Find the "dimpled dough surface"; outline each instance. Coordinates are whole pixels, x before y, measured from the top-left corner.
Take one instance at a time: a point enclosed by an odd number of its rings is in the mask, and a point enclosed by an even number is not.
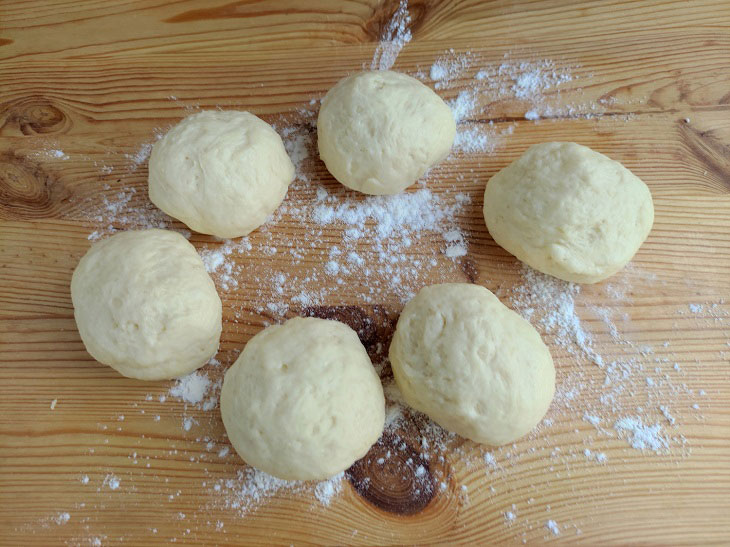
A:
[[[574,143],[553,142],[534,145],[520,158],[493,176],[487,184],[484,199],[484,217],[490,233],[497,243],[531,267],[564,280],[585,283],[594,283],[609,277],[627,264],[647,237],[653,224],[654,211],[651,194],[646,184],[618,162],[588,148]]]
[[[197,232],[228,238],[246,235],[264,223],[281,203],[294,176],[295,170],[279,135],[265,122],[249,112],[235,111],[204,111],[185,118],[153,146],[149,162],[149,195],[152,202],[166,213],[180,220]]]
[[[346,469],[365,454],[381,435],[384,425],[385,402],[381,383],[364,348],[353,330],[339,322],[314,318],[292,318],[282,325],[272,325],[251,338],[235,364],[227,371],[221,393],[221,412],[227,433],[234,447],[246,463],[277,477],[290,480],[311,480],[328,478]]]
[[[432,166],[441,161],[448,155],[456,134],[456,126],[450,109],[436,93],[418,80],[404,74],[390,71],[361,72],[345,78],[336,84],[323,99],[318,119],[318,144],[320,156],[333,176],[345,186],[364,193],[378,195],[398,193],[415,182]]]
[[[538,424],[549,407],[555,388],[555,371],[550,353],[537,332],[527,321],[505,306],[487,289],[477,285],[453,283],[425,287],[405,307],[399,319],[389,354],[396,382],[409,405],[426,414],[443,427],[475,441],[492,445],[509,443],[523,436]]]
[[[97,360],[112,367],[125,376],[146,380],[168,379],[184,375],[204,365],[217,351],[222,325],[222,306],[214,285],[194,247],[179,233],[151,228],[150,230],[121,232],[107,239],[94,244],[81,260],[73,273],[71,291],[75,317],[81,337],[89,353]]]

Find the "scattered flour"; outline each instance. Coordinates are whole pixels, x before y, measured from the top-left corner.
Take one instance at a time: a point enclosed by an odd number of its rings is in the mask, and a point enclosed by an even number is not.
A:
[[[454,142],[454,148],[457,150],[467,154],[484,153],[490,152],[494,150],[493,131],[490,129],[494,126],[490,120],[489,125],[489,129],[485,129],[481,125],[477,124],[463,127],[458,129]]]
[[[281,494],[305,494],[312,495],[322,506],[328,506],[335,497],[343,490],[344,473],[339,474],[327,480],[316,483],[299,481],[289,481],[277,478],[251,467],[237,470],[236,477],[218,481],[213,486],[213,491],[219,492],[224,490],[225,494],[223,502],[224,506],[239,511],[242,515],[254,510],[267,500]]]
[[[411,32],[409,28],[411,21],[411,17],[408,10],[407,0],[401,0],[397,9],[394,14],[386,25],[374,54],[371,64],[371,70],[388,70],[392,68],[399,53],[412,38]]]
[[[153,228],[170,229],[172,219],[152,204],[146,197],[137,192],[135,187],[125,188],[118,191],[112,191],[110,184],[105,184],[102,189],[106,192],[102,195],[101,201],[94,199],[87,210],[87,220],[97,227],[88,237],[89,241],[95,241],[121,230],[134,229],[148,229]],[[186,230],[177,230],[187,237],[191,236],[190,232]]]
[[[207,375],[203,372],[198,371],[190,374],[179,379],[175,385],[170,389],[169,394],[190,404],[198,404],[202,402],[206,395],[211,383]]]
[[[560,529],[557,523],[553,520],[548,520],[545,525],[548,530],[554,535],[560,535]]]
[[[70,519],[71,517],[69,513],[67,512],[61,512],[53,518],[54,522],[59,525],[63,525],[67,523]]]
[[[436,195],[425,187],[393,196],[369,196],[355,195],[338,185],[334,189],[295,182],[289,196],[272,217],[252,238],[206,244],[200,252],[207,270],[221,290],[234,290],[244,278],[248,289],[256,291],[256,301],[262,303],[253,310],[279,321],[291,313],[293,306],[309,307],[325,303],[329,294],[337,294],[342,286],[362,287],[357,297],[364,303],[377,303],[381,296],[398,295],[403,302],[410,299],[433,271],[444,267],[441,257],[454,261],[468,253],[467,242],[459,226],[459,215],[471,201],[470,195],[461,193]],[[297,228],[297,238],[284,238],[275,226],[283,221]],[[430,243],[434,235],[440,235],[446,245],[441,251]],[[261,259],[261,254],[277,259],[276,267]],[[235,318],[243,317],[244,310],[234,309]],[[257,260],[240,260],[249,254]]]
[[[474,115],[479,105],[477,91],[468,89],[459,92],[456,98],[448,102],[448,104],[451,108],[453,117],[457,124],[466,121],[468,117]]]
[[[434,82],[434,87],[437,89],[447,88],[453,85],[455,80],[463,76],[473,63],[474,59],[468,52],[463,54],[456,53],[452,48],[446,54],[438,58],[432,65],[429,71],[429,77]]]
[[[581,321],[575,310],[575,298],[580,292],[580,285],[567,282],[539,272],[523,265],[522,276],[523,282],[512,290],[510,302],[514,309],[528,320],[538,325],[547,333],[553,336],[556,343],[572,353],[579,352],[597,365],[603,365],[603,358],[594,351],[590,334],[583,329]]]
[[[510,61],[508,53],[502,63],[478,67],[482,62],[478,56],[468,51],[461,53],[451,49],[432,64],[427,74],[418,73],[419,78],[430,80],[436,89],[458,90],[457,96],[447,101],[457,124],[457,134],[453,150],[466,154],[494,153],[504,136],[511,135],[516,125],[514,122],[504,123],[498,132],[493,120],[483,120],[489,115],[490,105],[498,103],[515,103],[523,105],[524,118],[529,121],[536,121],[543,117],[559,116],[566,117],[590,117],[597,113],[603,112],[608,101],[576,104],[564,103],[560,96],[560,87],[577,79],[573,72],[574,67],[560,65],[551,59]]]
[[[311,218],[314,222],[321,225],[340,223],[356,228],[358,235],[366,231],[368,221],[372,221],[374,234],[379,239],[427,230],[434,231],[442,227],[444,223],[452,219],[460,207],[458,202],[452,205],[448,205],[426,188],[410,193],[403,193],[392,196],[370,196],[362,200],[348,200],[341,202],[325,200],[314,208]]]
[[[658,424],[651,426],[644,425],[641,418],[637,416],[620,418],[614,425],[614,428],[619,434],[628,436],[628,440],[633,448],[641,450],[651,450],[658,453],[666,450],[669,446],[667,441],[662,435],[662,427]]]
[[[296,175],[300,180],[309,181],[309,176],[304,168],[305,161],[309,158],[309,148],[308,139],[306,135],[294,133],[290,127],[284,133],[284,141],[285,147],[294,166]]]
[[[120,486],[121,480],[113,474],[107,474],[104,479],[102,485],[107,487],[111,490],[117,490]]]
[[[58,160],[65,161],[71,159],[64,151],[60,149],[46,148],[41,148],[43,149],[33,150],[28,154],[32,157],[41,160]]]
[[[548,91],[564,83],[572,81],[573,77],[569,69],[559,69],[553,60],[543,60],[536,62],[502,63],[499,67],[497,72],[498,76],[506,75],[512,82],[511,88],[517,98],[522,99],[539,99]]]
[[[130,162],[130,170],[134,171],[141,165],[148,160],[153,146],[155,142],[148,142],[142,144],[136,152],[129,154],[125,154],[125,156]],[[158,138],[162,136],[160,134]]]
[[[213,279],[216,279],[223,290],[227,291],[232,289],[238,287],[238,281],[236,277],[240,272],[240,267],[237,267],[234,261],[227,260],[232,254],[239,255],[251,251],[253,248],[247,237],[243,237],[236,240],[226,240],[222,245],[214,247],[205,246],[200,252],[206,271],[210,274],[216,274]]]
[[[329,506],[333,498],[341,492],[344,478],[344,473],[339,473],[339,474],[325,481],[320,482],[315,486],[314,491],[315,498],[324,506]]]

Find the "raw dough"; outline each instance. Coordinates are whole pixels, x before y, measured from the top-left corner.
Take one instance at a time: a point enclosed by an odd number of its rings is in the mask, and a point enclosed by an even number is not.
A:
[[[432,166],[444,159],[448,154],[455,138],[456,126],[450,109],[436,93],[419,81],[407,75],[390,71],[361,72],[345,78],[336,84],[323,99],[317,123],[319,153],[331,174],[345,186],[367,194],[397,194],[412,184]]]
[[[567,281],[594,283],[609,277],[627,264],[647,237],[653,224],[654,212],[651,194],[646,184],[618,162],[588,148],[574,143],[551,142],[532,146],[524,155],[492,177],[487,184],[484,199],[484,217],[490,233],[498,244],[533,268]]]
[[[221,393],[221,412],[228,436],[240,456],[249,464],[279,478],[290,480],[308,480],[328,478],[346,469],[365,454],[381,435],[384,425],[385,402],[381,383],[356,333],[346,325],[335,321],[312,318],[292,318],[282,325],[273,325],[263,330],[250,340],[233,366],[227,371]]]
[[[477,285],[454,283],[424,287],[405,307],[399,319],[389,353],[395,379],[406,401],[414,408],[425,413],[445,428],[477,442],[495,445],[510,443],[526,434],[542,419],[553,397],[555,385],[555,371],[550,353],[537,332],[527,321],[505,306],[487,289]]]
[[[222,306],[214,285],[194,247],[179,233],[151,228],[150,230],[121,232],[92,246],[76,267],[71,281],[71,293],[77,326],[87,351],[97,360],[112,367],[125,376],[145,380],[169,379],[187,374],[206,363],[217,352],[222,324]]]
[[[166,213],[182,221],[195,231],[224,238],[232,238],[246,235],[264,223],[281,203],[294,176],[295,170],[279,135],[266,123],[249,112],[233,111],[204,111],[185,118],[153,146],[149,162],[149,194],[151,201]]]

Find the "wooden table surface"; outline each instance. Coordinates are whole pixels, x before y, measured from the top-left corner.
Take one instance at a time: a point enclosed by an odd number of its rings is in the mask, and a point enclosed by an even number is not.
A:
[[[539,120],[525,119],[531,104],[514,95],[479,97],[483,106],[467,122],[500,135],[490,151],[454,154],[426,185],[437,196],[458,190],[472,197],[456,220],[469,245],[466,257],[445,258],[440,236],[423,237],[408,256],[437,256],[440,267],[428,282],[470,280],[509,297],[525,280],[520,264],[491,240],[480,215],[486,180],[536,141],[571,140],[586,144],[624,163],[651,187],[657,213],[653,231],[629,267],[605,283],[583,287],[573,302],[605,365],[599,368],[546,332],[558,371],[558,397],[541,429],[512,446],[493,449],[447,438],[443,461],[424,462],[430,475],[443,477],[444,486],[414,503],[396,468],[365,463],[350,471],[328,507],[317,501],[310,490],[278,492],[245,512],[231,506],[230,488],[245,465],[228,446],[217,407],[206,411],[168,395],[172,382],[146,383],[123,378],[86,354],[75,326],[69,291],[72,269],[96,236],[161,218],[146,201],[146,143],[196,108],[246,108],[281,128],[282,119],[313,138],[311,99],[319,99],[342,76],[370,65],[376,46],[399,3],[370,0],[271,1],[24,1],[0,3],[0,544],[50,545],[302,543],[355,544],[542,542],[702,544],[730,542],[730,3],[723,1],[549,1],[411,0],[409,7],[412,40],[399,54],[394,69],[425,77],[436,58],[469,53],[470,71],[438,92],[452,100],[479,68],[544,62],[571,78],[547,92],[553,104],[574,106],[543,112]],[[342,226],[328,225],[298,263],[288,259],[287,248],[304,248],[302,220],[286,213],[267,230],[251,233],[252,252],[229,259],[241,267],[237,288],[216,279],[225,309],[219,365],[203,369],[215,381],[250,337],[275,318],[265,306],[270,295],[245,268],[300,270],[315,267],[342,236]],[[367,305],[361,299],[365,280],[351,279],[338,290],[330,290],[316,313],[328,311],[347,322],[374,325],[375,340],[386,345],[403,298],[383,291]],[[588,410],[605,409],[604,422],[635,414],[660,427],[667,446],[643,449],[609,422],[594,428]],[[305,199],[317,183],[336,194],[338,187],[315,156],[309,158],[309,179],[292,187],[286,200]],[[627,388],[606,401],[609,363],[629,363]],[[410,444],[430,426],[415,416],[398,433]],[[193,233],[191,240],[199,249],[221,246],[211,238]],[[617,317],[615,333],[594,312],[606,308]],[[291,300],[286,318],[310,311]],[[280,249],[273,257],[264,248],[273,241]],[[373,488],[361,488],[364,475]]]

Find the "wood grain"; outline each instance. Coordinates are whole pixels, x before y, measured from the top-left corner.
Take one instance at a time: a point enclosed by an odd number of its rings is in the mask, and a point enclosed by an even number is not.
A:
[[[520,264],[492,241],[481,217],[481,195],[487,179],[536,141],[574,139],[621,161],[650,185],[656,208],[655,228],[629,268],[607,282],[627,289],[619,302],[601,285],[584,287],[575,307],[605,360],[621,360],[651,347],[644,366],[670,370],[676,391],[671,400],[677,423],[670,434],[686,439],[664,456],[632,449],[623,439],[601,434],[578,411],[601,405],[599,389],[583,389],[573,403],[562,395],[548,416],[555,423],[498,452],[499,470],[478,465],[485,448],[452,439],[443,462],[429,464],[429,472],[444,478],[445,490],[395,506],[386,505],[413,494],[408,475],[381,476],[367,459],[351,470],[342,493],[325,509],[308,492],[279,494],[243,516],[209,485],[234,478],[244,465],[234,453],[222,458],[205,445],[228,446],[217,410],[205,413],[176,401],[159,402],[170,382],[143,383],[123,378],[87,355],[76,330],[69,292],[70,275],[105,214],[103,203],[125,191],[131,210],[153,211],[146,197],[146,163],[134,161],[140,147],[193,110],[214,107],[248,109],[269,121],[311,129],[311,120],[300,112],[344,75],[369,65],[378,39],[398,2],[318,0],[314,2],[52,1],[24,0],[0,5],[0,543],[4,545],[100,544],[299,544],[508,543],[554,541],[611,544],[720,544],[730,538],[730,347],[730,94],[730,4],[722,1],[421,1],[409,2],[414,38],[400,55],[394,68],[411,73],[426,70],[445,51],[468,52],[484,65],[500,64],[504,56],[527,61],[551,59],[577,77],[547,97],[556,104],[600,104],[587,115],[558,114],[535,123],[525,120],[525,102],[484,92],[480,113],[469,122],[494,125],[496,133],[513,126],[513,134],[496,138],[494,153],[461,155],[435,170],[428,187],[441,196],[456,186],[473,199],[457,219],[469,242],[469,254],[458,262],[446,262],[427,282],[465,280],[481,283],[507,298],[521,281]],[[225,323],[219,360],[229,364],[248,339],[276,317],[262,311],[257,275],[271,268],[309,271],[342,235],[339,226],[325,226],[316,246],[294,267],[285,254],[307,235],[299,218],[283,215],[274,233],[252,233],[253,254],[238,259],[244,272],[237,288],[223,292]],[[396,294],[363,306],[363,285],[354,283],[329,296],[326,310],[292,304],[287,314],[338,314],[344,321],[378,324],[368,344],[385,343],[402,304]],[[600,386],[606,372],[583,364],[548,336],[561,381]],[[625,343],[618,343],[593,308],[610,304]],[[406,421],[400,434],[410,443],[425,425],[418,419]],[[409,256],[415,257],[442,244],[437,236],[422,239]],[[329,190],[338,187],[317,160],[311,171]],[[607,454],[607,463],[599,466],[582,455],[585,447]],[[112,218],[115,230],[135,225],[138,218]],[[122,479],[118,491],[102,486],[109,473]],[[195,233],[190,240],[200,248],[214,244],[212,239]],[[359,475],[377,478],[370,492],[358,486]],[[198,420],[188,432],[180,426],[183,415]],[[274,244],[281,252],[269,257],[257,249]],[[556,537],[544,525],[550,519],[562,526]],[[647,390],[622,394],[623,406]],[[225,367],[208,367],[208,375],[219,379]],[[303,186],[286,199],[307,199]],[[71,519],[63,525],[53,520],[67,510]],[[461,87],[457,85],[440,93],[452,99]],[[68,159],[47,155],[53,149],[63,150]],[[509,510],[518,516],[511,524],[504,519]],[[701,312],[686,311],[700,302]]]

